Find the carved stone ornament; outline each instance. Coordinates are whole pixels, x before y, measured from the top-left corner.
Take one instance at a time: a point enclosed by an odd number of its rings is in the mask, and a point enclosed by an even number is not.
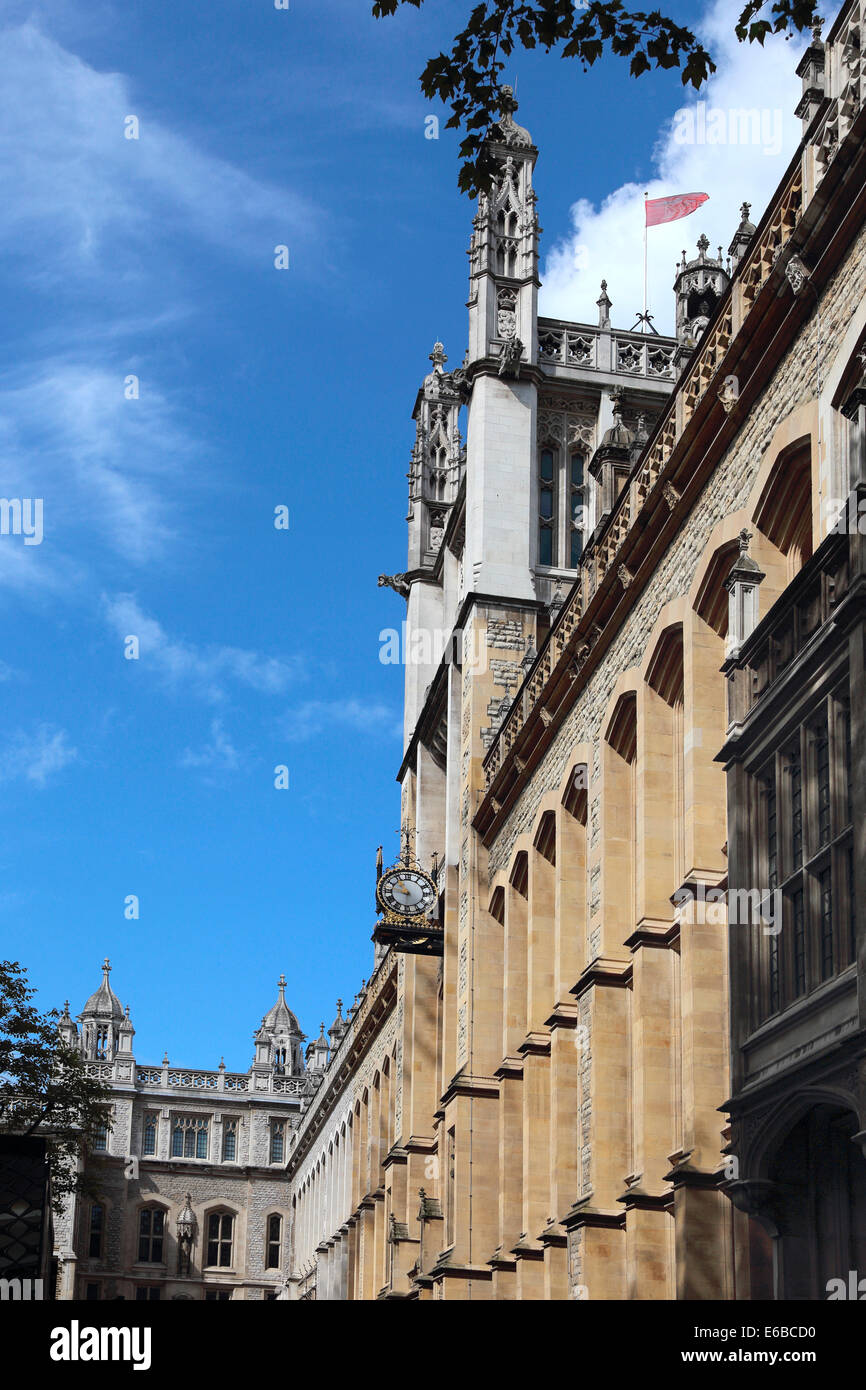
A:
[[[406,577],[405,573],[400,573],[392,576],[382,574],[378,578],[378,587],[389,587],[406,599],[410,592],[410,585]]]
[[[512,376],[516,379],[519,378],[521,361],[524,345],[518,337],[515,336],[504,341],[500,347],[500,363],[498,371],[498,376]]]
[[[799,256],[794,253],[788,260],[785,267],[785,273],[795,295],[799,297],[810,280],[810,274]]]

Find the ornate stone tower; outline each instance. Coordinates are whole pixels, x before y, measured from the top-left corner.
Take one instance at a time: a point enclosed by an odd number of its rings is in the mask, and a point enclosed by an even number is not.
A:
[[[449,373],[444,370],[447,359],[442,342],[436,342],[430,355],[433,369],[426,377],[417,399],[413,415],[416,425],[416,440],[412,455],[409,477],[409,577],[414,578],[416,571],[432,572],[441,544],[449,512],[455,500],[462,475],[464,456],[459,429],[459,410],[461,402],[461,373]]]
[[[708,257],[709,241],[703,234],[697,241],[698,257],[687,261],[685,249],[682,254],[682,261],[678,264],[674,287],[676,298],[676,333],[678,344],[676,362],[678,369],[683,366],[693,351],[719,301],[725,293],[730,283],[731,262],[724,264],[722,247],[718,247],[718,259]],[[742,226],[746,219],[744,213]]]
[[[134,1029],[129,1018],[129,1009],[125,1010],[109,985],[110,963],[106,957],[103,966],[103,979],[99,988],[87,1001],[79,1018],[81,1047],[85,1060],[113,1062],[118,1055],[131,1056]],[[68,1017],[68,1009],[60,1021],[60,1032],[66,1042],[74,1043],[76,1034],[75,1026]]]
[[[302,1047],[304,1037],[296,1017],[288,1007],[285,1000],[286,977],[281,974],[278,983],[278,1000],[265,1016],[254,1038],[256,1050],[253,1071],[272,1071],[279,1075],[298,1076],[304,1074],[304,1065]]]
[[[487,148],[497,168],[489,192],[481,193],[470,245],[469,347],[467,369],[471,382],[467,443],[466,548],[464,563],[465,590],[523,600],[534,600],[532,494],[527,465],[534,452],[537,410],[538,321],[537,317],[539,229],[532,175],[537,153],[528,131],[514,122],[515,102],[511,88],[503,86],[499,122],[490,130]]]
[[[501,88],[500,119],[488,135],[488,149],[498,168],[492,187],[480,197],[470,245],[470,298],[469,361],[493,356],[532,363],[537,359],[538,221],[532,175],[537,153],[528,131],[516,124],[513,117],[517,107],[511,87]]]

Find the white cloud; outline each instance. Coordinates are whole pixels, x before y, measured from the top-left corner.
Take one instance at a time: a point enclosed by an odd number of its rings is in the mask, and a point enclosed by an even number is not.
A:
[[[319,215],[309,201],[292,191],[263,183],[226,161],[204,151],[151,116],[145,94],[137,92],[123,73],[99,72],[43,32],[35,23],[27,22],[0,31],[0,67],[5,75],[0,93],[0,245],[22,252],[29,273],[50,283],[65,278],[73,264],[78,275],[90,268],[102,274],[107,253],[121,281],[137,272],[133,253],[176,228],[236,255],[272,260],[273,245],[297,234],[313,232]],[[139,139],[125,138],[125,122],[130,115],[139,119]]]
[[[283,735],[289,741],[303,741],[315,736],[327,729],[339,726],[367,734],[382,733],[398,736],[402,734],[402,726],[392,708],[382,704],[361,701],[355,698],[346,700],[322,701],[308,701],[289,711],[284,722]]]
[[[239,756],[237,750],[231,742],[225,731],[221,720],[216,718],[211,721],[211,741],[198,751],[186,748],[180,760],[180,765],[185,768],[199,769],[211,773],[219,771],[235,771],[239,764]]]
[[[68,736],[65,731],[43,723],[31,733],[19,730],[9,736],[0,750],[0,782],[23,778],[43,789],[51,778],[78,757],[77,750],[69,745]]]
[[[158,621],[144,612],[133,595],[126,594],[104,600],[104,611],[109,624],[121,643],[129,636],[137,636],[139,644],[139,662],[143,670],[154,670],[170,688],[187,688],[208,700],[219,701],[225,697],[227,685],[233,681],[265,694],[279,694],[304,674],[301,662],[280,660],[245,649],[222,645],[198,646],[169,636]]]
[[[44,499],[44,538],[42,546],[4,546],[5,555],[0,556],[0,582],[14,583],[17,575],[62,570],[70,563],[66,557],[86,531],[90,564],[103,546],[138,564],[159,554],[177,529],[175,481],[180,474],[187,485],[194,480],[194,459],[202,450],[178,420],[172,405],[147,377],[139,400],[124,399],[124,377],[101,368],[49,360],[21,380],[9,382],[0,392],[0,448],[3,454],[5,495]]]
[[[752,221],[756,223],[798,145],[801,123],[793,114],[802,89],[794,69],[804,42],[796,44],[774,36],[763,46],[738,43],[733,33],[734,15],[727,0],[715,0],[698,29],[717,62],[717,72],[699,94],[683,88],[682,108],[693,111],[704,102],[708,136],[718,136],[723,119],[727,138],[724,143],[681,143],[686,121],[673,118],[659,133],[653,157],[655,175],[644,183],[628,183],[612,192],[598,208],[582,198],[571,207],[572,232],[552,248],[544,269],[540,311],[545,315],[595,323],[600,281],[606,278],[613,307],[611,318],[616,327],[630,328],[643,304],[643,197],[703,191],[711,200],[687,219],[648,229],[649,305],[659,331],[671,333],[674,321],[673,270],[683,247],[693,248],[701,233],[709,237],[713,255],[721,242],[725,252],[738,223],[741,202],[753,203]],[[754,138],[743,144],[737,113],[758,109],[760,119]],[[725,113],[711,124],[712,111]]]

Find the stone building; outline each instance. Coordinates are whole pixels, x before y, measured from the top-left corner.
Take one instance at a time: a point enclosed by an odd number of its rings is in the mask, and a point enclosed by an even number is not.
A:
[[[109,983],[110,964],[105,960],[102,982],[75,1022],[66,1005],[59,1027],[64,1040],[81,1048],[88,1072],[108,1084],[112,1101],[94,1150],[83,1158],[93,1194],[72,1199],[55,1225],[58,1297],[66,1299],[271,1299],[283,1295],[289,1270],[290,1216],[286,1163],[291,1136],[324,1073],[329,1048],[322,1037],[303,1050],[304,1036],[285,1000],[285,979],[280,976],[277,999],[255,1032],[255,1057],[248,1072],[229,1072],[222,1061],[216,1070],[171,1066],[167,1055],[159,1065],[138,1063],[133,1052],[134,1027]]]
[[[411,859],[435,878],[440,951],[383,950],[289,1145],[292,1298],[681,1299],[823,1296],[825,1280],[863,1266],[864,1134],[864,902],[863,547],[858,520],[863,485],[866,317],[866,67],[860,53],[865,0],[848,0],[824,41],[817,32],[801,62],[803,141],[757,222],[744,204],[726,259],[699,252],[676,267],[677,338],[613,328],[605,284],[593,326],[538,318],[538,223],[531,177],[537,154],[508,88],[489,143],[499,171],[474,220],[470,249],[469,349],[453,372],[439,343],[415,405],[407,571],[380,579],[407,599],[405,754],[398,774]]]

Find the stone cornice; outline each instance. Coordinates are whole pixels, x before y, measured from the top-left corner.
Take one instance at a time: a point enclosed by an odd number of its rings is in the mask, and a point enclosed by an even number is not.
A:
[[[551,1044],[549,1033],[543,1033],[535,1031],[529,1033],[518,1047],[518,1053],[524,1057],[532,1055],[539,1056],[550,1056]]]
[[[461,1072],[454,1077],[442,1096],[440,1106],[444,1109],[453,1100],[459,1097],[488,1098],[496,1098],[499,1094],[499,1082],[495,1077],[481,1076],[475,1076]]]
[[[597,957],[584,970],[570,992],[579,998],[597,985],[619,988],[630,987],[632,975],[632,962],[611,958]]]
[[[578,1023],[578,1006],[570,1001],[558,1001],[550,1015],[545,1020],[545,1024],[552,1032],[558,1029],[567,1029],[572,1030],[576,1028]]]

